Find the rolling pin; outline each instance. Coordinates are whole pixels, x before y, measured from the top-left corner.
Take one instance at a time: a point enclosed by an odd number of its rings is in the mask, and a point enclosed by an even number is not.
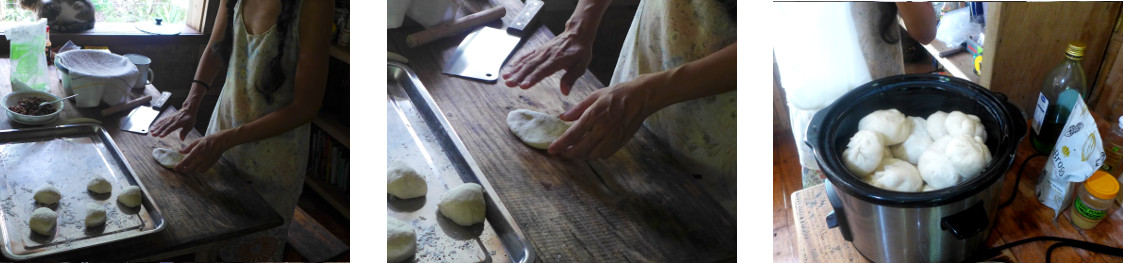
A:
[[[409,48],[413,48],[453,34],[459,33],[471,28],[476,27],[501,18],[505,15],[505,9],[501,6],[497,6],[455,20],[450,22],[444,23],[422,31],[408,35],[406,41]]]
[[[136,99],[104,109],[100,112],[102,116],[108,116],[116,113],[121,111],[131,109],[147,102],[151,100],[152,97],[150,95],[146,95]]]

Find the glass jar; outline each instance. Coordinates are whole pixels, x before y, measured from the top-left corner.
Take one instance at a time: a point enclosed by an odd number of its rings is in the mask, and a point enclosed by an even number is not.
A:
[[[1114,198],[1117,194],[1120,186],[1119,182],[1112,176],[1106,172],[1102,171],[1097,171],[1083,183],[1083,186],[1078,188],[1077,195],[1070,210],[1070,221],[1077,227],[1084,229],[1090,229],[1094,227],[1108,215],[1108,211],[1114,204]]]

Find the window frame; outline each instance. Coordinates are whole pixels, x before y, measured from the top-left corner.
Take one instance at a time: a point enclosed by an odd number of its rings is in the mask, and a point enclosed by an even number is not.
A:
[[[135,28],[135,23],[96,23],[94,28],[85,32],[73,33],[50,33],[51,42],[60,44],[66,41],[72,41],[78,45],[95,45],[99,46],[126,45],[197,44],[204,44],[208,41],[215,14],[220,4],[220,0],[190,0],[185,20],[185,27],[179,35],[150,35]],[[4,29],[9,27],[10,23],[0,23],[0,36],[6,36]],[[7,53],[7,40],[0,44],[3,48],[2,53]]]

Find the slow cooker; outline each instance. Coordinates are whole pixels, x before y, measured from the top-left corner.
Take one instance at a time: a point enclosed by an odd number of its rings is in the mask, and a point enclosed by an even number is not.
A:
[[[913,74],[887,77],[870,82],[852,90],[815,114],[807,130],[805,141],[812,149],[817,162],[827,177],[826,190],[833,212],[827,219],[829,225],[836,226],[846,240],[852,243],[861,255],[873,262],[959,262],[983,248],[993,224],[1002,186],[1002,177],[1012,165],[1018,145],[1027,132],[1026,121],[1018,107],[1008,101],[1004,94],[991,92],[979,85],[962,79],[932,74]],[[926,117],[937,111],[960,111],[978,116],[986,127],[987,139],[985,143],[992,153],[992,159],[980,174],[952,187],[926,192],[899,192],[886,190],[869,185],[848,171],[842,163],[842,153],[852,135],[856,133],[859,120],[873,111],[894,108],[908,116]]]

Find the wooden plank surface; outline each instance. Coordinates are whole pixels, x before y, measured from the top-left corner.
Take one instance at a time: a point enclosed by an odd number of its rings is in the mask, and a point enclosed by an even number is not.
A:
[[[1087,241],[1115,247],[1123,247],[1123,239],[1117,238],[1123,235],[1123,210],[1114,208],[1106,219],[1091,230],[1079,230],[1072,225],[1068,219],[1066,210],[1054,222],[1053,211],[1036,200],[1034,189],[1037,178],[1046,162],[1042,156],[1029,161],[1017,189],[1018,193],[1015,200],[1010,206],[998,209],[995,216],[994,226],[986,244],[987,249],[1035,236],[1053,236]],[[800,262],[867,262],[849,242],[843,240],[838,229],[826,227],[825,217],[832,209],[826,197],[823,184],[793,193],[792,197]],[[1003,257],[1014,262],[1043,262],[1047,248],[1055,242],[1049,241],[1024,244],[1003,252]],[[1058,248],[1053,254],[1052,262],[1117,262],[1123,259],[1072,248]],[[1000,197],[1003,202],[1008,198],[1014,182],[1018,168],[1034,151],[1027,138],[1021,142],[1012,167],[1004,177],[1004,188]]]
[[[441,74],[441,69],[468,31],[411,50],[405,47],[404,36],[422,29],[408,21],[405,27],[389,31],[388,40],[391,51],[404,55],[462,140],[517,222],[535,247],[539,260],[550,262],[709,262],[732,259],[735,255],[736,227],[734,216],[726,211],[702,189],[701,180],[681,170],[667,153],[660,151],[649,136],[641,131],[615,155],[600,161],[578,161],[552,156],[523,144],[508,131],[505,121],[508,111],[521,108],[557,115],[570,108],[602,85],[588,72],[580,78],[570,96],[562,96],[558,89],[560,74],[555,74],[528,90],[509,88],[499,83],[485,83]],[[514,0],[497,0],[490,3],[482,1],[461,2],[468,11],[482,10],[495,4],[504,5],[509,11],[503,21],[511,20],[524,4]],[[515,54],[521,54],[551,39],[554,35],[540,26]]]
[[[799,158],[792,132],[788,130],[774,131],[773,140],[774,149],[773,154],[774,163],[773,170],[773,251],[773,262],[795,262],[798,258],[796,253],[798,248],[796,242],[796,228],[792,211],[794,203],[790,201],[789,197],[794,192],[802,189],[802,167],[799,162]]]
[[[1110,120],[1115,121],[1119,115],[1123,115],[1123,56],[1120,56],[1120,51],[1123,50],[1123,24],[1123,16],[1119,16],[1116,20],[1114,32],[1112,34],[1103,63],[1100,70],[1101,74],[1095,79],[1091,103],[1093,111],[1104,114]]]
[[[995,14],[993,19],[988,15],[987,37],[984,49],[984,60],[992,60],[989,68],[982,68],[990,71],[984,75],[991,75],[982,79],[982,85],[992,90],[1006,94],[1011,100],[1028,112],[1032,112],[1045,75],[1064,60],[1064,52],[1069,41],[1078,40],[1083,41],[1087,47],[1082,65],[1089,85],[1096,80],[1122,3],[1116,2],[1102,2],[1030,3],[1011,2],[1007,3],[993,3],[990,7]]]
[[[127,111],[101,118],[98,112],[107,106],[80,109],[68,100],[60,116],[64,118],[88,117],[100,120],[145,187],[151,198],[161,210],[166,222],[166,228],[160,232],[136,238],[43,258],[40,260],[53,261],[78,259],[116,261],[138,258],[211,243],[255,232],[280,225],[283,221],[262,198],[244,181],[239,178],[231,163],[221,161],[208,171],[198,174],[180,174],[161,166],[153,160],[151,153],[153,148],[160,147],[179,149],[202,136],[196,131],[192,131],[184,142],[173,136],[160,138],[123,131],[116,128],[127,115]],[[0,113],[0,130],[32,127],[9,121],[6,115]],[[53,67],[50,68],[52,94],[64,94]],[[9,79],[9,64],[7,59],[0,59],[0,79]],[[0,81],[0,96],[11,92],[11,84],[6,81]],[[174,107],[168,107],[161,113],[161,118],[176,111]],[[158,93],[150,84],[145,92],[150,95]]]

